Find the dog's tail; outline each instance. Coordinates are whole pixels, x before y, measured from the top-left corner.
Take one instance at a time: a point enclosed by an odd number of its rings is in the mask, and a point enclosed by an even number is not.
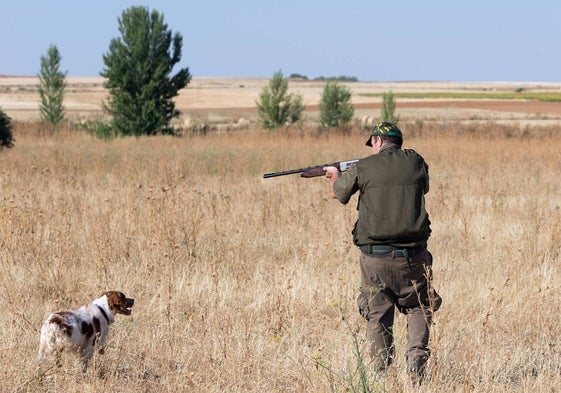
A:
[[[64,322],[64,319],[58,318],[56,314],[55,314],[50,317],[47,320],[43,325],[41,329],[40,343],[37,358],[38,362],[43,362],[44,358],[65,347],[64,344],[72,334],[72,326]]]
[[[72,336],[72,331],[73,327],[66,322],[65,318],[58,314],[52,314],[47,320],[47,321],[42,328],[43,329],[57,330],[62,333],[69,337]]]

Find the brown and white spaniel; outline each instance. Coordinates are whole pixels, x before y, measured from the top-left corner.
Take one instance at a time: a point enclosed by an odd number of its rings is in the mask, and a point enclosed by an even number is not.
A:
[[[54,354],[58,365],[60,361],[60,354],[66,350],[79,354],[84,372],[85,371],[97,345],[99,353],[103,353],[105,344],[109,329],[109,325],[114,322],[114,317],[118,314],[131,315],[131,308],[134,304],[134,299],[126,297],[121,291],[108,291],[88,305],[83,306],[76,310],[59,311],[49,315],[42,326],[38,356],[38,360],[41,365],[50,356]]]

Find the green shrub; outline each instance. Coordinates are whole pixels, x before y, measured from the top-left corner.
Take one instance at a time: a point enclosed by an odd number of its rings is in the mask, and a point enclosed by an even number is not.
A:
[[[80,124],[80,127],[92,135],[100,139],[112,139],[117,136],[110,124],[97,120],[90,120]]]
[[[12,130],[12,125],[11,120],[0,108],[0,149],[1,151],[4,147],[9,148],[13,147],[14,140]]]

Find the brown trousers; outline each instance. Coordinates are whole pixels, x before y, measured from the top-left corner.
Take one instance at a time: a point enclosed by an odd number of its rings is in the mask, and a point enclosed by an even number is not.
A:
[[[405,257],[401,251],[378,255],[369,254],[362,252],[360,257],[361,277],[361,287],[358,299],[359,309],[362,315],[367,321],[367,338],[370,348],[370,354],[375,370],[384,370],[391,364],[394,357],[394,347],[393,330],[395,308],[407,316],[407,333],[408,347],[406,355],[408,370],[423,370],[430,353],[428,345],[429,339],[429,329],[433,313],[439,304],[435,308],[434,295],[428,295],[434,292],[430,288],[432,256],[425,248],[419,248]]]

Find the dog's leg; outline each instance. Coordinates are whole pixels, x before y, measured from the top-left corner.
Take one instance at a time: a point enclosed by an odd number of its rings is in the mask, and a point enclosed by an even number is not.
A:
[[[46,350],[47,352],[47,350],[43,344],[44,343],[41,343],[38,351],[37,358],[37,363],[40,364],[44,363],[45,360],[47,356]]]
[[[46,361],[47,359],[49,354],[47,352],[47,348],[44,344],[42,339],[41,341],[38,352],[37,357],[37,369],[42,373],[45,368]]]
[[[52,352],[52,347],[53,346],[49,345],[49,341],[45,332],[44,333],[44,328],[41,329],[41,334],[40,339],[39,348],[37,356],[37,361],[39,362],[43,362],[47,356],[51,354]]]
[[[96,335],[96,343],[99,355],[100,354],[104,354],[105,350],[105,340],[106,336],[100,332],[97,332]]]
[[[87,370],[89,363],[93,356],[94,352],[94,347],[88,343],[88,344],[85,348],[81,350],[80,357],[82,368],[82,372],[84,372]]]
[[[54,354],[55,364],[57,368],[58,368],[62,366],[62,354],[64,350],[64,347],[61,347],[54,350]]]

